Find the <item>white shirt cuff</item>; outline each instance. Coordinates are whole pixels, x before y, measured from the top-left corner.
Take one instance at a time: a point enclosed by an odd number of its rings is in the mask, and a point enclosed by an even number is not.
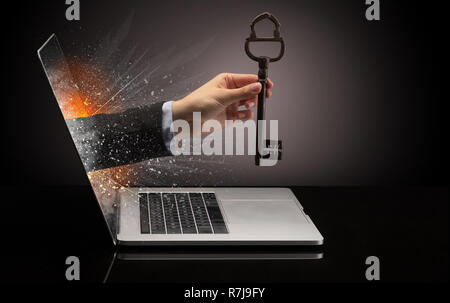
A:
[[[171,130],[171,126],[173,122],[172,111],[172,105],[173,101],[168,101],[163,104],[162,109],[162,132],[163,140],[167,150],[171,153],[170,147],[170,143],[173,138],[173,133]]]

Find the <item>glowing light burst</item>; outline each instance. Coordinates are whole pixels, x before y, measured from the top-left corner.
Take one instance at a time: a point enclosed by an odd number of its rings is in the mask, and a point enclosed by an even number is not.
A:
[[[141,50],[134,48],[127,52],[122,52],[118,46],[121,39],[114,37],[108,41],[103,41],[98,45],[80,49],[71,54],[66,54],[64,62],[55,65],[50,80],[65,120],[69,119],[121,112],[127,109],[158,102],[173,100],[183,97],[210,78],[201,78],[206,74],[200,73],[189,75],[189,65],[207,49],[214,39],[195,43],[176,52],[174,47],[153,53],[148,50]],[[89,180],[111,230],[114,230],[116,215],[114,206],[118,204],[120,190],[126,190],[130,187],[183,186],[202,186],[231,185],[236,174],[226,160],[227,156],[194,157],[190,156],[155,158],[137,163],[88,172]],[[90,148],[90,146],[78,146],[79,149]],[[87,150],[78,150],[80,154]]]
[[[108,114],[125,111],[127,109],[153,103],[179,99],[209,80],[209,76],[202,72],[190,72],[200,55],[212,44],[214,37],[179,48],[172,46],[166,49],[153,50],[124,45],[130,28],[131,16],[115,34],[107,34],[95,45],[84,46],[80,43],[72,43],[71,53],[63,52],[58,41],[54,35],[47,41],[46,48],[41,52],[43,64],[62,113],[66,120],[100,114]],[[88,177],[112,233],[114,233],[117,218],[115,204],[117,206],[119,191],[131,187],[232,185],[234,172],[225,160],[226,156],[196,157],[181,156],[150,159],[142,162],[89,172]],[[77,146],[79,155],[85,152],[90,146]]]

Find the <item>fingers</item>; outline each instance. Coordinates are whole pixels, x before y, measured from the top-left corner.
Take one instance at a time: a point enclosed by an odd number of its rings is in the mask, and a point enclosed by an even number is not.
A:
[[[258,96],[253,96],[255,97],[246,100],[242,100],[229,106],[230,107],[235,105],[236,104],[237,104],[236,109],[237,111],[237,107],[241,106],[245,106],[247,109],[251,109],[256,107],[258,99]],[[267,91],[266,96],[266,98],[271,98],[269,97],[273,94],[272,93],[271,91]]]
[[[249,109],[256,107],[257,101],[255,100],[256,101],[250,100],[252,101],[247,101],[245,104],[246,108]]]
[[[231,113],[228,114],[227,119],[230,120],[239,120],[246,121],[252,119],[253,119],[254,115],[253,111],[248,109],[246,110],[238,111]]]
[[[271,78],[267,78],[266,93],[266,98],[270,98],[272,94],[272,92],[271,88],[273,88],[274,84],[270,79]]]
[[[250,84],[240,88],[228,89],[220,89],[218,95],[220,102],[226,106],[239,101],[253,98],[258,95],[262,88],[260,83],[256,82],[251,84]]]
[[[267,77],[267,89],[271,89],[274,85],[274,84],[269,77],[268,79]]]
[[[240,74],[227,73],[223,74],[220,74],[224,76],[227,84],[227,88],[239,88],[258,81],[258,76],[254,74]]]
[[[244,106],[247,108],[253,108],[256,106],[258,98],[258,95],[255,96],[251,98],[246,100],[242,100],[238,102],[238,106]],[[267,90],[266,93],[266,97],[268,100],[272,94],[271,90]]]
[[[257,95],[249,99],[245,100],[240,100],[239,102],[239,106],[246,105],[253,101],[256,103],[258,99],[258,97]],[[267,89],[266,92],[266,99],[269,99],[272,95],[272,91],[269,89]]]
[[[259,96],[255,96],[251,98],[246,100],[242,100],[238,102],[238,106],[246,106],[248,108],[250,103],[254,103],[256,104],[258,97]],[[249,106],[252,107],[254,106]]]
[[[238,119],[240,120],[244,120],[253,119],[253,113],[252,108],[256,107],[256,99],[249,99],[251,100],[246,100],[243,105],[247,108],[239,110],[239,103],[242,103],[240,102],[236,102],[228,106],[226,110],[228,120],[233,120],[233,121]]]
[[[249,110],[242,110],[244,111],[239,111],[237,114],[237,118],[241,120],[246,120],[253,119],[253,111]]]
[[[249,99],[255,98],[261,90],[261,85],[258,81],[258,76],[254,74],[235,74],[228,73],[224,74],[220,74],[218,77],[224,80],[225,84],[221,85],[221,92],[219,98],[222,103],[226,106],[239,101],[239,105],[246,105],[250,102]],[[266,94],[266,98],[270,98],[272,94],[271,88],[275,85],[268,77],[267,79]]]
[[[223,73],[225,74],[221,74],[218,76],[225,78],[226,84],[227,84],[227,88],[231,89],[235,88],[239,88],[258,81],[258,76],[255,74],[243,74]],[[274,83],[272,82],[270,78],[267,78],[267,89],[271,89],[273,87]]]

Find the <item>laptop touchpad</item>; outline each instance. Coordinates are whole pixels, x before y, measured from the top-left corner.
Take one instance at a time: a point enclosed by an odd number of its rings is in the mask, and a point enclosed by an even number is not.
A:
[[[278,229],[282,226],[289,226],[303,224],[307,224],[308,222],[300,208],[293,200],[270,201],[246,200],[237,201],[222,201],[222,205],[224,209],[225,214],[230,224],[251,224],[260,223],[260,224],[268,227],[272,225],[276,225]]]

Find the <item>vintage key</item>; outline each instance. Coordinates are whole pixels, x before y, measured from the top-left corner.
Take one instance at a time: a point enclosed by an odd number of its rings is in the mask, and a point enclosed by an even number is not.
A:
[[[267,140],[265,134],[265,123],[260,122],[265,120],[265,103],[267,83],[268,69],[269,62],[275,62],[280,60],[284,54],[285,50],[285,45],[283,39],[280,35],[280,23],[272,14],[265,12],[255,17],[250,26],[251,30],[250,36],[246,39],[245,48],[246,53],[252,60],[257,61],[259,66],[258,79],[262,86],[261,92],[258,94],[257,110],[256,149],[255,164],[259,166],[265,166],[262,160],[267,159],[281,159],[281,141]],[[278,56],[273,58],[265,56],[256,56],[250,52],[250,42],[279,42],[281,47]],[[268,19],[274,23],[275,29],[273,33],[273,37],[257,37],[255,30],[255,24],[265,19]]]

